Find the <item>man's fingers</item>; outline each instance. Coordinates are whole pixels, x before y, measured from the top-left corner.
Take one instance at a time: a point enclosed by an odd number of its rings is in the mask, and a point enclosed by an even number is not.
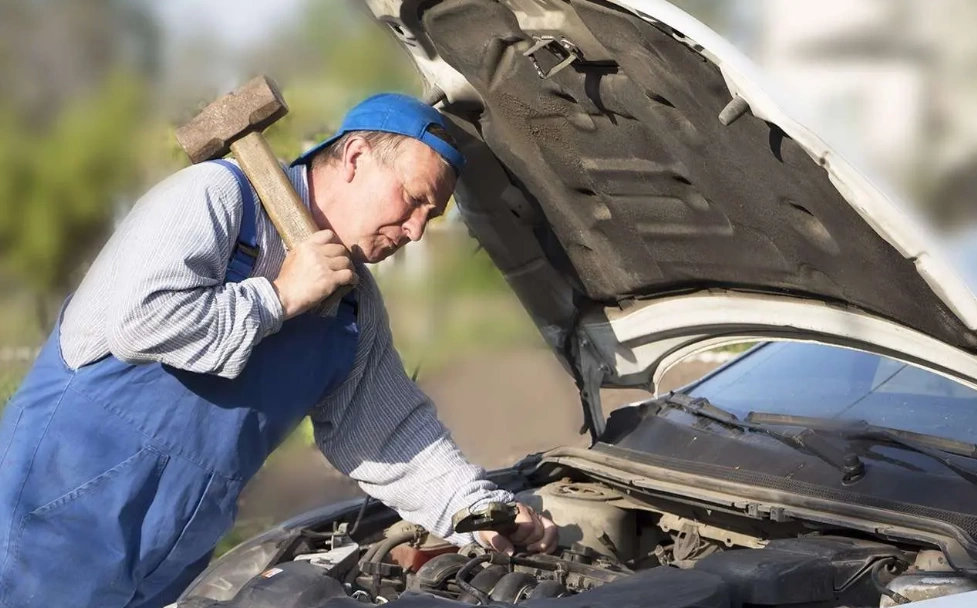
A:
[[[339,239],[333,231],[326,229],[313,233],[307,240],[312,243],[322,245],[332,243],[339,243]]]
[[[359,284],[359,279],[349,253],[332,230],[322,230],[314,233],[293,250],[288,251],[284,262],[273,284],[283,308],[285,318],[290,319],[328,298],[342,286],[344,293]]]
[[[514,554],[514,547],[511,541],[503,535],[493,531],[483,531],[477,533],[480,538],[482,546],[510,556]]]
[[[327,263],[330,269],[338,271],[346,269],[353,270],[353,264],[351,260],[348,256],[339,256],[337,257],[331,257],[327,259]]]
[[[558,527],[549,519],[538,514],[532,509],[523,504],[517,503],[518,512],[515,521],[516,527],[508,537],[494,531],[481,531],[476,533],[476,538],[482,546],[509,555],[513,555],[516,547],[523,547],[527,550],[534,553],[551,553],[557,548],[558,532]]]
[[[342,285],[354,285],[358,284],[358,277],[354,271],[350,269],[343,269],[337,271],[335,274],[337,284]]]
[[[517,544],[524,545],[524,541],[531,535],[536,524],[532,511],[521,503],[517,505],[517,513],[514,522],[515,526],[511,533],[508,535],[511,541]]]
[[[349,254],[343,245],[336,243],[329,243],[327,244],[319,245],[317,248],[317,252],[321,255],[328,258],[344,258],[349,259]]]
[[[518,540],[514,540],[518,545],[527,547],[542,540],[544,532],[543,524],[540,517],[536,513],[531,513],[532,519],[530,523],[525,524],[526,531]]]
[[[517,526],[513,533],[509,535],[510,540],[517,545],[524,546],[538,542],[542,539],[543,529],[539,516],[532,509],[522,504],[518,504],[518,512],[515,522]]]
[[[540,517],[543,531],[541,540],[526,547],[528,551],[534,552],[551,553],[556,549],[558,532],[557,526],[550,520],[544,517]]]

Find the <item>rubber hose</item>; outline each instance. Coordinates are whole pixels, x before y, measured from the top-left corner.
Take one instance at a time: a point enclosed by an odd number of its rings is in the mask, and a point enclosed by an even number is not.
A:
[[[871,580],[879,593],[889,598],[895,603],[899,605],[911,604],[911,600],[892,590],[887,588],[881,581],[879,575],[882,570],[888,567],[896,564],[899,560],[890,557],[881,560],[872,567],[870,575]]]
[[[365,562],[374,564],[375,568],[372,577],[373,596],[379,596],[380,590],[381,577],[379,566],[393,548],[402,544],[416,539],[420,537],[421,532],[418,528],[414,528],[407,531],[401,532],[388,538],[371,548],[372,554],[368,553],[364,560]]]
[[[526,572],[512,572],[503,577],[495,586],[490,595],[491,600],[511,604],[517,603],[527,591],[531,592],[539,582],[536,577]]]
[[[565,586],[559,582],[554,580],[546,580],[539,583],[533,590],[528,599],[550,598],[561,597],[565,596],[568,592]]]
[[[369,548],[361,559],[361,564],[365,564],[370,562],[377,551],[381,543],[375,543]]]
[[[417,529],[396,534],[386,539],[377,545],[375,545],[376,549],[370,557],[364,561],[380,564],[387,556],[394,547],[409,541],[414,540],[420,536],[420,532]]]
[[[371,497],[367,496],[362,503],[352,526],[352,527],[347,530],[347,536],[351,537],[358,531],[360,524],[371,501]]]
[[[487,594],[491,593],[497,583],[505,576],[509,573],[508,569],[502,566],[495,565],[487,567],[476,574],[468,583],[472,586],[482,591]],[[472,603],[477,599],[466,593],[462,593],[458,599],[463,602],[468,603]]]
[[[471,585],[465,580],[477,565],[492,561],[493,555],[490,553],[473,558],[468,561],[457,573],[455,579],[458,586],[461,590],[474,598],[478,604],[485,605],[489,604],[491,601],[490,597],[482,591]]]
[[[361,559],[361,563],[364,564],[372,562],[379,551],[388,541],[409,534],[405,531],[394,536],[374,544],[370,547]],[[401,540],[398,544],[413,539],[413,532],[408,532],[412,535],[405,540]],[[382,560],[396,544],[386,549],[386,553],[380,558]]]

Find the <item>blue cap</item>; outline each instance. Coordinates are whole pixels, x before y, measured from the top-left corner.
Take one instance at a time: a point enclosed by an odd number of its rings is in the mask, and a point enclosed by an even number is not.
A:
[[[369,97],[351,109],[346,115],[337,133],[304,153],[295,160],[291,165],[306,164],[312,155],[327,146],[346,133],[353,131],[378,131],[398,134],[413,138],[426,144],[440,154],[459,174],[465,163],[465,158],[457,149],[444,140],[427,131],[431,125],[437,125],[447,130],[445,119],[436,109],[413,97],[392,93],[383,93]]]

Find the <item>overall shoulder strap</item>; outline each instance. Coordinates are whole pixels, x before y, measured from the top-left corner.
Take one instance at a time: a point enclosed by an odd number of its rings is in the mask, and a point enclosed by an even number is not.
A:
[[[242,194],[243,210],[240,228],[236,245],[229,261],[225,281],[230,282],[240,282],[249,277],[255,265],[259,250],[257,241],[256,224],[256,201],[250,184],[242,170],[235,164],[223,159],[213,161],[231,171],[239,185]]]

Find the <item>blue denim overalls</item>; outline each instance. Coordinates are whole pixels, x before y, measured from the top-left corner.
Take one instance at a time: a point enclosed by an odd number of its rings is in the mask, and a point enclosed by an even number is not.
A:
[[[129,365],[109,355],[74,372],[65,365],[59,349],[59,321],[34,366],[5,409],[0,427],[0,605],[6,608],[157,607],[173,602],[185,586],[204,568],[215,545],[234,523],[238,495],[270,453],[326,393],[338,386],[348,374],[354,358],[358,336],[355,299],[346,298],[333,319],[307,313],[285,322],[279,332],[257,343],[243,372],[235,380],[187,372],[160,364]],[[235,165],[218,160],[236,174],[245,202],[238,247],[226,273],[228,283],[245,279],[253,267],[256,247],[255,206],[252,191]]]

